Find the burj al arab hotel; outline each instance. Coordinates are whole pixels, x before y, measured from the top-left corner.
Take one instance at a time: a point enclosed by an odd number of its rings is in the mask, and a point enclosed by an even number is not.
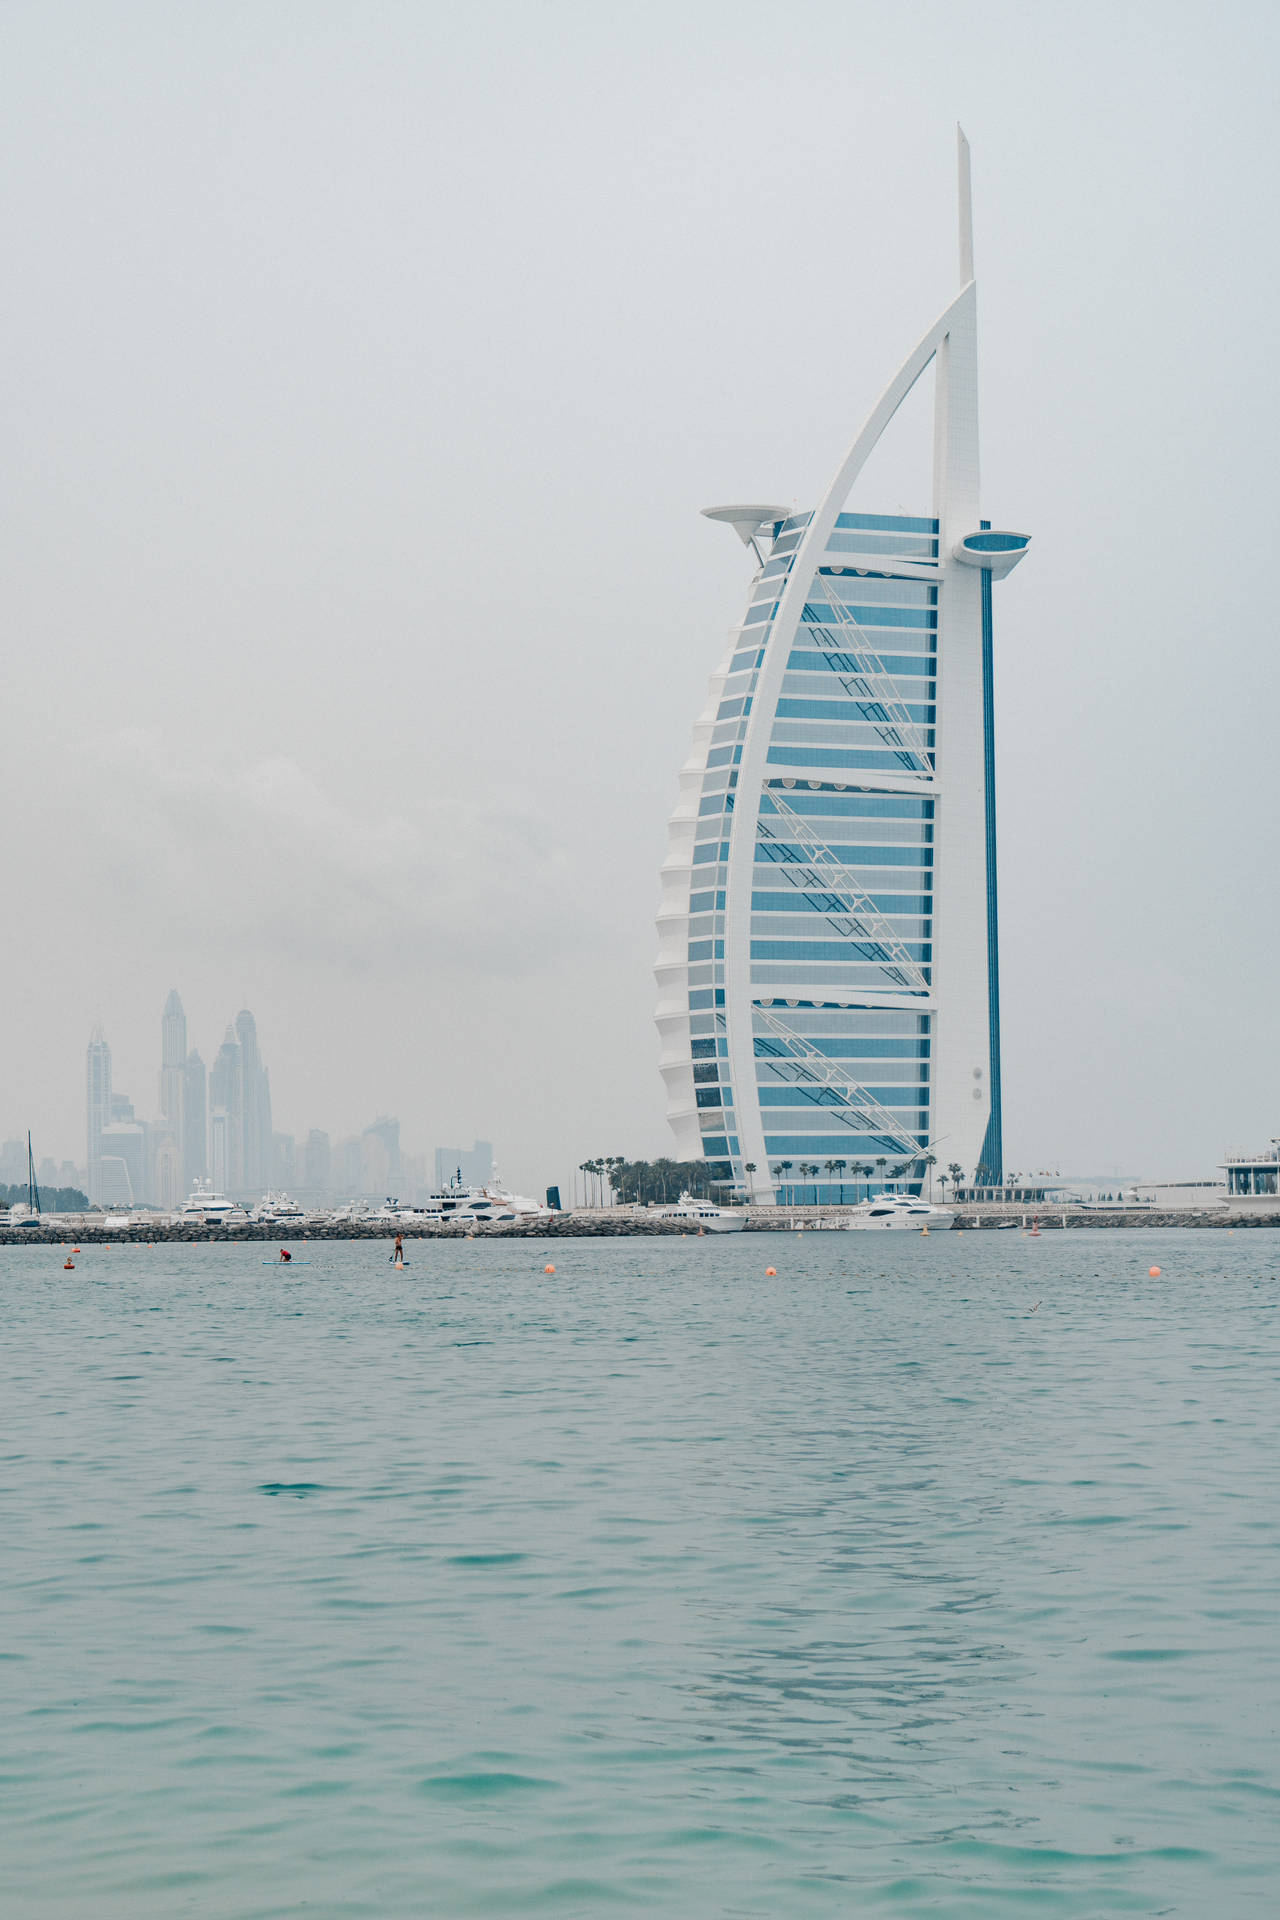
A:
[[[739,533],[754,568],[745,612],[712,679],[672,816],[659,919],[658,1012],[662,1067],[679,1158],[722,1163],[735,1184],[762,1203],[798,1180],[824,1200],[875,1174],[919,1190],[929,1156],[995,1183],[1002,1169],[993,713],[992,586],[1024,556],[1027,535],[994,529],[980,517],[974,278],[968,144],[959,134],[959,291],[894,374],[813,512],[748,503],[704,510]],[[845,511],[855,481],[905,398],[932,363],[934,374],[932,512],[918,515]]]

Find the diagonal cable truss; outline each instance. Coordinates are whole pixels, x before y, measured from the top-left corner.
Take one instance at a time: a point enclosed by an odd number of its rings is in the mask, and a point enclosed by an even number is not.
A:
[[[758,1002],[752,1002],[752,1015],[764,1024],[785,1053],[772,1050],[768,1041],[756,1036],[755,1049],[780,1067],[793,1068],[795,1078],[790,1082],[825,1106],[834,1104],[819,1097],[826,1091],[836,1096],[836,1117],[857,1132],[887,1135],[914,1159],[925,1151],[892,1112],[880,1104],[866,1088],[849,1078],[839,1066]],[[855,1118],[871,1124],[855,1126]]]
[[[864,707],[865,716],[885,743],[897,756],[906,770],[923,778],[933,779],[933,760],[923,734],[897,690],[895,680],[885,671],[882,659],[848,607],[833,590],[826,577],[817,572],[811,582],[811,592],[825,600],[834,617],[831,621],[814,622],[802,616],[802,630],[814,636],[847,693]]]
[[[773,834],[763,817],[757,818],[757,830],[770,861],[778,865],[792,886],[805,890],[809,903],[843,938],[858,942],[865,950],[865,958],[879,965],[894,983],[911,992],[927,993],[930,989],[929,979],[884,915],[849,870],[771,785],[765,791],[774,809],[786,824],[788,833],[803,849],[802,854]]]

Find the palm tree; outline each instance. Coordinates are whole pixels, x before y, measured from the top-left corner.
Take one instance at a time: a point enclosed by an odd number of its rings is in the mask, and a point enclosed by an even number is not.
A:
[[[757,1170],[756,1163],[744,1163],[744,1173],[748,1176],[747,1183],[747,1196],[750,1203],[754,1198],[754,1181],[753,1177]]]
[[[830,1158],[824,1163],[829,1182],[833,1178],[839,1164],[834,1158]]]
[[[958,1189],[963,1183],[963,1170],[959,1163],[953,1162],[948,1164],[948,1172],[951,1176],[954,1188]]]
[[[793,1162],[789,1159],[778,1162],[777,1172],[780,1174],[788,1174],[792,1168]],[[784,1187],[784,1191],[788,1190],[789,1182]],[[783,1204],[785,1205],[789,1203],[784,1200]]]
[[[939,1184],[942,1191],[942,1197],[945,1204],[946,1193],[946,1189],[948,1182],[948,1176],[946,1173],[939,1175]]]
[[[928,1197],[931,1204],[932,1198],[932,1190],[933,1168],[937,1164],[936,1156],[928,1152],[924,1157],[924,1165],[927,1171],[928,1183]]]
[[[881,1188],[883,1188],[885,1179],[885,1175],[884,1171],[887,1166],[887,1158],[882,1155],[875,1160],[875,1166],[879,1171],[879,1177]]]
[[[839,1204],[843,1206],[843,1175],[847,1168],[847,1162],[842,1159],[836,1159],[832,1164],[839,1175]]]
[[[813,1189],[813,1204],[817,1205],[816,1181],[816,1177],[820,1170],[819,1164],[815,1162],[810,1162],[807,1167],[801,1169],[802,1174],[807,1174],[815,1183]]]

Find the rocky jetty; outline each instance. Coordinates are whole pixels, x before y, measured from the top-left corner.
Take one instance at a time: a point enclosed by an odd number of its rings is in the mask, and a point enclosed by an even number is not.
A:
[[[39,1226],[0,1226],[0,1245],[143,1244],[252,1242],[289,1245],[344,1240],[392,1240],[398,1230],[407,1239],[697,1237],[687,1220],[662,1219],[646,1212],[616,1208],[516,1223],[483,1223],[436,1226],[355,1221],[309,1223],[301,1232],[285,1232],[279,1224],[250,1222],[235,1226],[134,1222],[124,1229],[109,1229],[99,1224],[54,1220]],[[1037,1212],[1013,1206],[963,1206],[953,1209],[955,1230],[996,1230],[999,1225],[1038,1226],[1043,1230],[1169,1228],[1213,1230],[1280,1227],[1280,1211],[1238,1211],[1225,1207],[1199,1212],[1145,1208],[1105,1210],[1056,1207]],[[828,1231],[839,1223],[841,1209],[747,1209],[746,1232]]]

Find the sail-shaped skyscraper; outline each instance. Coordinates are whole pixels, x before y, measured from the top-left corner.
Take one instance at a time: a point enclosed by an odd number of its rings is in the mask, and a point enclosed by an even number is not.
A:
[[[759,504],[705,510],[736,529],[756,564],[746,611],[712,680],[672,819],[659,922],[658,1021],[669,1114],[681,1158],[727,1162],[737,1183],[763,1201],[799,1178],[823,1199],[892,1168],[918,1189],[929,1155],[995,1180],[1002,1171],[993,714],[992,585],[1020,560],[1029,541],[979,518],[975,283],[967,146],[960,133],[960,289],[887,385],[816,510],[797,514]],[[845,511],[854,482],[904,400],[931,364],[935,372],[932,511],[913,515]]]

